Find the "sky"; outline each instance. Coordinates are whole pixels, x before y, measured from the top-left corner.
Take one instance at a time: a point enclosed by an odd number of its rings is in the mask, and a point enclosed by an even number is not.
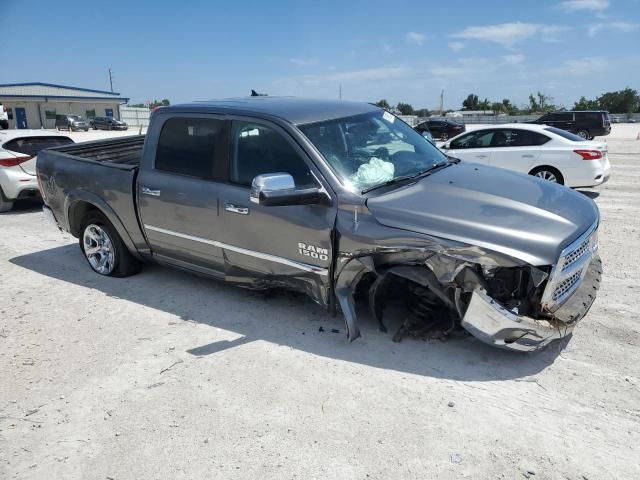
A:
[[[569,107],[582,95],[592,99],[603,92],[631,87],[640,90],[640,0],[460,0],[456,2],[384,0],[269,1],[113,0],[108,2],[31,0],[0,0],[0,83],[42,82],[109,90],[108,68],[113,69],[114,89],[135,103],[167,97],[172,103],[247,95],[253,89],[266,94],[337,99],[341,88],[343,100],[408,102],[417,108],[438,108],[442,88],[445,108],[458,109],[469,92],[491,100],[511,99],[516,105],[526,104],[530,93],[540,91],[553,97],[557,104]]]

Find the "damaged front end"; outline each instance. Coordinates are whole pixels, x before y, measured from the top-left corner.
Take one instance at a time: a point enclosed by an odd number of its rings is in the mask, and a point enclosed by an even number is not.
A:
[[[356,316],[354,294],[366,287],[370,309],[384,332],[383,312],[390,295],[398,293],[406,296],[410,314],[427,324],[438,324],[445,336],[457,328],[463,328],[481,341],[494,346],[519,351],[534,351],[570,334],[576,324],[588,311],[599,287],[601,272],[601,263],[597,253],[597,224],[563,250],[557,264],[546,267],[536,267],[506,255],[469,246],[432,244],[426,247],[409,245],[395,247],[381,246],[351,253],[341,252],[335,274],[335,294],[345,316],[348,339],[353,342],[360,334]]]

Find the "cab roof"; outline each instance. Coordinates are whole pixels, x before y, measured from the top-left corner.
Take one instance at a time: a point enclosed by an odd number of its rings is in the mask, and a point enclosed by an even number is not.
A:
[[[313,123],[378,111],[379,108],[367,103],[338,100],[316,99],[309,99],[292,97],[256,96],[250,97],[193,102],[189,104],[182,104],[161,108],[165,111],[192,111],[204,113],[257,114],[264,116],[276,117],[295,125],[299,125]]]

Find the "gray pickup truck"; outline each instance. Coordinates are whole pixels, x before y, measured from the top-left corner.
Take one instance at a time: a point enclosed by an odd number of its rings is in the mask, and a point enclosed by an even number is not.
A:
[[[384,332],[383,312],[390,299],[402,302],[417,319],[442,323],[444,334],[461,327],[487,344],[522,351],[533,351],[569,334],[589,309],[599,288],[601,265],[597,250],[598,209],[592,200],[568,188],[530,176],[449,158],[399,119],[385,111],[365,103],[266,97],[204,102],[160,108],[153,113],[147,135],[92,142],[44,150],[38,157],[37,172],[48,218],[79,239],[80,247],[91,268],[99,274],[120,277],[136,273],[143,261],[153,261],[255,289],[286,288],[304,292],[334,315],[340,309],[345,317],[347,337],[351,342],[360,335],[356,312],[357,298],[367,299],[372,313]]]

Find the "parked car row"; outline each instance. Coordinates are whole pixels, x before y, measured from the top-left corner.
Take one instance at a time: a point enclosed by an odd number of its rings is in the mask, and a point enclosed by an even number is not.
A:
[[[553,182],[573,187],[594,187],[606,182],[610,175],[610,165],[606,143],[589,141],[564,130],[545,125],[523,124],[504,124],[504,125],[485,127],[458,136],[443,144],[441,148],[448,155],[462,160],[494,166],[532,175]]]
[[[82,116],[73,114],[56,115],[55,129],[60,130],[77,131],[81,130],[88,131],[90,127],[96,130],[127,130],[128,128],[126,122],[121,121],[109,116],[103,117],[95,117],[87,121]]]
[[[468,133],[463,125],[448,119],[430,119],[413,127],[427,139],[438,138],[447,142],[441,147],[447,155],[467,161],[495,166],[533,175],[546,180],[572,187],[592,187],[600,185],[609,179],[610,167],[606,142],[590,142],[594,137],[610,134],[611,126],[608,112],[603,111],[549,112],[533,122],[487,126]]]

